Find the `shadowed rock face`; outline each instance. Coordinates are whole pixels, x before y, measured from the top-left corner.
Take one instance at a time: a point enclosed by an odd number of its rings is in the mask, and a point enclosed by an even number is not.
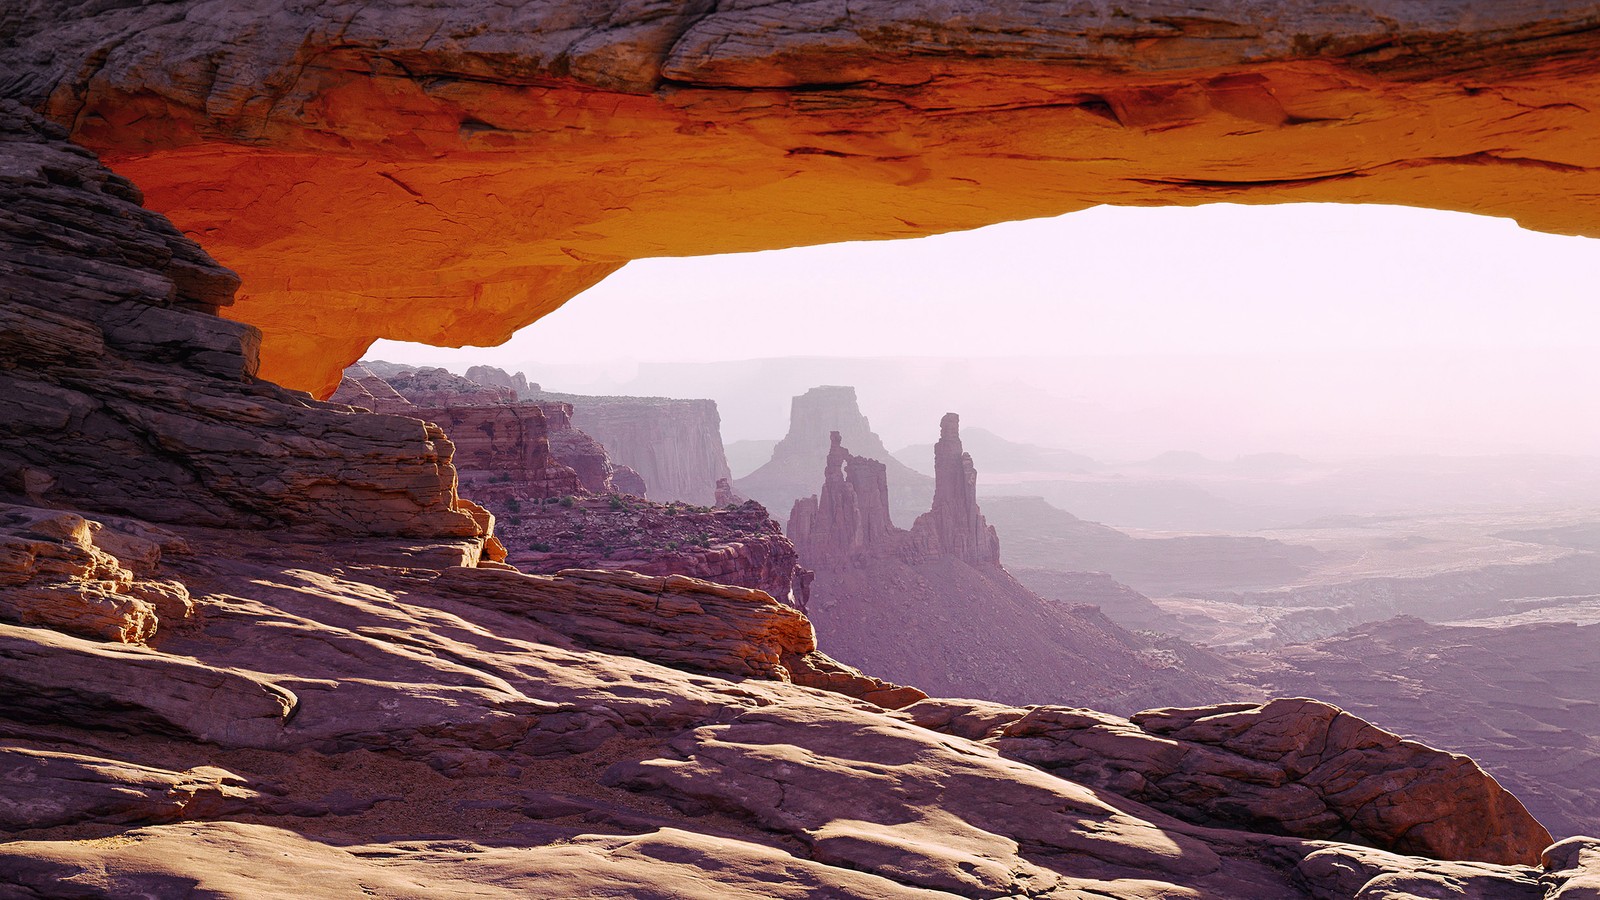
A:
[[[1576,0],[1483,4],[1378,0],[1332,6],[1310,2],[1060,4],[1016,2],[955,7],[928,2],[656,3],[551,0],[502,6],[478,0],[365,4],[348,1],[261,8],[236,0],[131,4],[22,0],[0,22],[0,91],[40,108],[145,188],[152,202],[246,279],[246,293],[230,314],[264,329],[263,375],[324,396],[375,336],[451,344],[495,344],[634,258],[753,250],[837,240],[910,237],[1104,204],[1321,201],[1397,203],[1513,216],[1530,228],[1600,235],[1600,148],[1600,13]]]
[[[161,217],[140,207],[140,192],[35,115],[7,101],[0,101],[0,207],[7,213],[0,235],[0,475],[0,493],[163,521],[253,528],[295,526],[335,533],[476,539],[487,529],[456,496],[451,444],[437,426],[398,416],[353,415],[348,406],[322,403],[256,378],[258,334],[254,328],[218,317],[216,310],[232,302],[237,280]]]
[[[1025,761],[1068,778],[1137,799],[1187,821],[1319,839],[1338,839],[1424,856],[1510,864],[1533,864],[1552,838],[1513,795],[1469,759],[1404,740],[1323,702],[1282,698],[1263,705],[1246,704],[1144,711],[1127,720],[1087,710],[1050,707],[1012,709],[970,701],[928,700],[904,710],[918,724],[988,743],[1007,757]],[[1437,828],[1435,814],[1450,824]]]
[[[933,491],[933,480],[891,457],[859,408],[854,387],[824,385],[792,398],[789,431],[773,449],[769,461],[736,482],[736,489],[776,511],[788,510],[794,502],[815,492],[817,473],[836,464],[833,448],[842,446],[862,455],[851,460],[871,460],[863,464],[883,471],[877,476],[886,487],[884,514],[895,515],[907,523],[926,509]],[[861,503],[872,504],[878,488],[863,484],[857,492]],[[864,468],[851,477],[858,479],[869,477]]]

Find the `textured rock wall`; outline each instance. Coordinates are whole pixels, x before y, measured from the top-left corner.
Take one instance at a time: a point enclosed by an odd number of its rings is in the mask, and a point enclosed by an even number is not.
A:
[[[1001,753],[1094,787],[1111,790],[1197,824],[1249,829],[1316,839],[1334,839],[1435,858],[1532,865],[1553,839],[1516,799],[1470,759],[1406,740],[1328,704],[1308,699],[1279,699],[1266,704],[1244,703],[1189,709],[1149,710],[1125,719],[1088,710],[1045,706],[1016,710],[969,701],[926,701],[905,711],[908,717],[925,726],[988,743]]]
[[[721,438],[720,416],[713,400],[627,397],[599,397],[543,392],[531,395],[541,402],[571,403],[573,424],[602,443],[612,459],[634,470],[644,480],[649,499],[707,505],[715,503],[717,482],[730,476]]]
[[[7,101],[0,101],[0,360],[0,494],[141,516],[150,520],[236,527],[300,526],[338,533],[474,538],[486,529],[456,498],[451,444],[436,426],[394,416],[352,414],[350,407],[320,403],[256,378],[258,335],[253,327],[217,317],[216,310],[232,302],[237,280],[161,217],[140,207],[140,192],[34,115]]]
[[[737,489],[771,509],[781,511],[815,491],[817,472],[827,468],[835,432],[844,446],[884,467],[890,513],[907,523],[926,510],[933,492],[933,481],[892,457],[860,410],[853,386],[818,386],[792,399],[789,431],[773,450],[770,460],[734,484]]]
[[[796,549],[761,506],[752,502],[731,508],[703,509],[624,496],[565,498],[557,502],[530,503],[507,495],[512,486],[489,483],[482,486],[483,501],[499,514],[497,528],[508,548],[508,560],[526,572],[551,574],[570,568],[627,570],[653,575],[681,575],[760,590],[784,603],[792,602],[791,595],[800,572]]]
[[[1114,203],[1130,205],[1308,201],[1373,202],[1481,211],[1547,230],[1600,235],[1600,29],[1593,3],[1565,0],[1488,4],[1378,0],[1336,5],[1285,2],[947,5],[925,2],[700,3],[542,2],[502,5],[473,0],[366,5],[353,0],[274,7],[210,0],[139,4],[18,0],[0,21],[0,92],[43,110],[147,190],[153,204],[246,278],[246,294],[230,314],[264,328],[264,375],[324,395],[375,336],[449,344],[496,343],[634,258],[752,250],[837,240],[909,237]]]
[[[978,507],[976,491],[977,473],[971,455],[963,451],[959,430],[959,416],[949,412],[942,418],[940,438],[934,447],[935,490],[930,511],[917,519],[911,530],[912,540],[932,552],[960,559],[974,565],[999,567],[1000,547],[996,530],[988,524]]]

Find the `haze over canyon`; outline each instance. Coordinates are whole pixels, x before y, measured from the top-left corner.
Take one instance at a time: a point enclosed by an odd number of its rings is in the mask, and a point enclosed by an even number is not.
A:
[[[1600,12],[1578,3],[951,4],[416,0],[255,6],[231,0],[16,0],[0,9],[0,898],[974,898],[1579,900],[1600,895],[1600,459],[1591,278],[1600,236]]]

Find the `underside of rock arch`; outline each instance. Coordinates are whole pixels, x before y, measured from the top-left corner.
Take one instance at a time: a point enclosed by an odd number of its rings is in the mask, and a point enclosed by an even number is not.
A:
[[[911,237],[1110,204],[1134,205],[1316,201],[1405,204],[1512,217],[1528,228],[1600,236],[1600,9],[1589,3],[1354,2],[1066,2],[657,0],[293,4],[262,13],[196,0],[148,5],[32,0],[0,18],[0,91],[42,109],[144,190],[147,204],[168,216],[244,280],[232,315],[263,329],[262,374],[291,387],[330,392],[340,370],[378,336],[451,345],[497,343],[635,258],[743,251],[843,240]]]

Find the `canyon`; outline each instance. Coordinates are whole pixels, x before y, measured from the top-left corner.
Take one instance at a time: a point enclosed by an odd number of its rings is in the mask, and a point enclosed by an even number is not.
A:
[[[978,508],[976,463],[963,451],[956,414],[943,418],[935,454],[936,485],[930,508],[907,531],[890,522],[885,463],[851,453],[833,431],[820,494],[796,500],[787,525],[802,565],[814,572],[806,610],[830,652],[850,664],[922,687],[937,696],[968,697],[1006,703],[1046,703],[1131,713],[1148,707],[1185,705],[1237,698],[1230,663],[1192,647],[1140,637],[1114,624],[1094,606],[1044,599],[1025,587],[1000,565],[1001,542]]]
[[[1532,227],[1598,234],[1594,207],[1595,11],[1550,0],[1462,12],[1453,4],[1051,7],[1012,3],[960,14],[916,4],[370,4],[297,4],[263,13],[229,2],[21,2],[0,13],[0,684],[0,891],[8,897],[960,897],[1493,898],[1575,900],[1600,893],[1600,839],[1555,835],[1478,763],[1387,730],[1390,711],[1430,706],[1433,675],[1498,674],[1502,692],[1437,700],[1434,734],[1529,760],[1557,740],[1567,749],[1535,792],[1570,825],[1585,822],[1584,630],[1524,622],[1476,650],[1479,627],[1401,621],[1284,650],[1248,671],[1203,650],[1129,634],[1094,609],[1041,599],[1009,576],[953,415],[943,420],[920,516],[896,528],[892,460],[857,456],[834,434],[807,477],[823,491],[790,507],[791,547],[820,566],[796,599],[794,563],[752,553],[706,580],[612,556],[614,539],[712,526],[789,545],[759,503],[710,510],[621,492],[608,442],[572,409],[435,370],[356,369],[341,402],[326,398],[377,335],[455,343],[499,340],[636,257],[919,234],[1106,203],[1331,200],[1406,202],[1515,215]],[[594,542],[547,574],[510,561],[511,501],[538,496],[560,536],[584,517],[610,517]],[[917,655],[858,670],[851,634],[915,635]],[[1471,616],[1549,614],[1551,597],[1516,597],[1514,576],[1490,586]],[[736,504],[720,442],[683,453],[712,477],[708,502]],[[1212,696],[1252,677],[1259,692],[1329,691],[1377,721],[1311,698]],[[1287,584],[1204,603],[1329,605]],[[992,679],[994,700],[970,699],[961,671]],[[1505,729],[1496,709],[1546,704]],[[932,609],[926,598],[964,595],[979,607]],[[1082,576],[1098,596],[1126,596],[1122,585]],[[1587,531],[1546,531],[1538,540],[1581,542]]]

